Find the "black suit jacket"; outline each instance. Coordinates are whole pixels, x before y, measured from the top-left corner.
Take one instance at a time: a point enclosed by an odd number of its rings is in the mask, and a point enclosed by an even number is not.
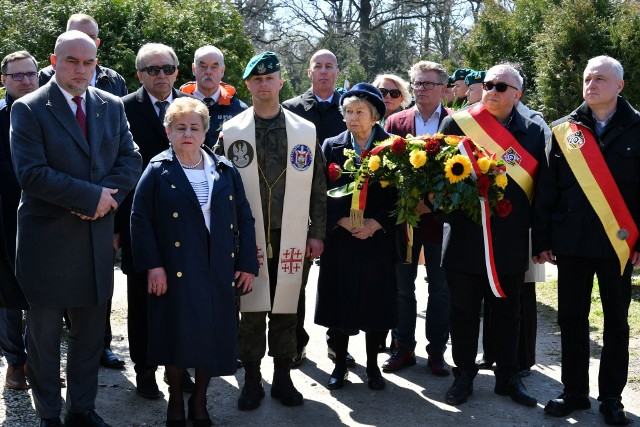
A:
[[[511,201],[513,209],[507,217],[501,218],[496,215],[491,218],[491,224],[495,264],[498,275],[509,275],[524,274],[529,266],[529,229],[531,225],[532,210],[526,194],[515,182],[511,181],[505,189],[505,198]],[[450,238],[444,252],[443,267],[468,274],[486,275],[482,227],[459,211],[451,214],[448,219],[451,226]],[[507,128],[524,149],[528,151],[541,165],[546,161],[544,132],[538,124],[520,115],[514,107],[513,116]],[[444,134],[465,135],[451,117],[446,117],[438,130]]]
[[[138,146],[143,160],[143,171],[153,157],[169,148],[169,141],[165,130],[146,90],[142,87],[136,91],[122,98],[133,139]],[[115,232],[120,234],[120,242],[122,249],[122,256],[121,269],[126,274],[135,274],[131,249],[130,224],[130,217],[134,192],[131,192],[119,208],[116,218]],[[173,99],[183,97],[194,98],[191,96],[172,88]]]

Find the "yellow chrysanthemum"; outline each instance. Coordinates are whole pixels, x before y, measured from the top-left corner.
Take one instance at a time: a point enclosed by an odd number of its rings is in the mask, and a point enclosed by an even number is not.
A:
[[[489,159],[485,157],[484,157],[477,159],[478,166],[483,174],[487,173],[491,165],[491,163]]]
[[[500,174],[496,175],[495,180],[496,185],[501,188],[504,189],[507,185],[508,179],[506,175],[507,174]]]
[[[453,156],[445,162],[445,176],[449,181],[450,183],[454,184],[465,179],[470,175],[472,167],[470,161],[466,156],[458,154]]]
[[[384,188],[390,185],[389,181],[380,181],[380,184],[382,188]]]
[[[446,136],[444,139],[447,144],[451,146],[457,146],[461,139],[461,137],[456,136],[452,135],[448,135],[450,136]]]
[[[409,160],[415,169],[422,167],[426,162],[427,160],[426,152],[422,150],[415,149],[411,151]]]
[[[378,155],[374,155],[369,158],[368,165],[370,171],[374,172],[379,169],[381,163],[381,159]]]

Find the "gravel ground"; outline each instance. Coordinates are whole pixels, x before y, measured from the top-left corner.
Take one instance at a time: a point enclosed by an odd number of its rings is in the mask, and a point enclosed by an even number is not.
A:
[[[327,426],[347,425],[354,426],[474,425],[479,426],[581,426],[604,425],[596,402],[598,360],[592,357],[590,374],[592,409],[575,413],[565,420],[546,417],[542,409],[545,403],[560,394],[560,339],[553,309],[539,303],[539,319],[537,357],[538,363],[524,381],[530,392],[539,399],[538,407],[528,408],[515,404],[508,398],[493,394],[494,377],[491,371],[481,371],[474,383],[474,393],[464,405],[453,407],[444,403],[444,395],[453,379],[433,376],[426,366],[426,352],[424,348],[424,312],[419,313],[416,335],[418,339],[417,358],[418,364],[392,374],[384,374],[387,384],[386,390],[379,392],[371,391],[366,386],[364,338],[362,334],[351,339],[350,351],[358,363],[349,376],[350,381],[342,390],[330,391],[324,386],[334,366],[327,357],[323,328],[313,324],[317,267],[313,267],[307,297],[307,329],[312,338],[307,350],[308,358],[299,369],[292,371],[293,381],[306,398],[305,406],[293,408],[284,407],[268,396],[274,367],[270,358],[265,358],[262,368],[267,396],[258,410],[247,412],[238,411],[236,405],[243,373],[241,369],[235,376],[213,378],[209,390],[209,410],[215,426],[280,426],[284,425]],[[112,427],[164,426],[168,390],[162,379],[162,370],[158,369],[157,378],[164,397],[157,400],[145,400],[135,394],[135,374],[129,358],[124,370],[100,369],[97,411]],[[3,390],[3,397],[0,401],[0,425],[13,427],[38,425],[29,391]],[[123,274],[116,269],[116,287],[113,306],[114,351],[123,357],[129,353],[126,332],[126,287]],[[638,382],[628,384],[622,399],[632,419],[637,423],[640,410]],[[422,279],[424,270],[420,270],[417,284],[419,307],[425,307],[427,295]],[[632,365],[630,375],[637,377],[638,339],[632,340]],[[592,354],[599,356],[599,344],[594,341]],[[388,354],[379,354],[379,362],[386,360]],[[452,363],[450,347],[445,358]],[[4,375],[7,367],[3,363],[0,375]]]

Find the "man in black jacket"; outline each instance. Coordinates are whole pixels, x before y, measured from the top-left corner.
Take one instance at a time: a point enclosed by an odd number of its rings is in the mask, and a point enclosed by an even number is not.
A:
[[[589,60],[583,75],[583,104],[567,116],[552,124],[553,135],[548,167],[542,167],[536,197],[533,236],[534,261],[558,264],[558,318],[562,341],[562,371],[563,393],[545,406],[545,413],[563,418],[574,410],[590,408],[588,375],[590,354],[589,329],[588,319],[594,275],[597,275],[605,319],[603,345],[600,359],[599,390],[600,411],[609,425],[625,425],[630,422],[621,404],[621,395],[627,380],[629,356],[629,327],[627,318],[631,295],[631,277],[633,266],[640,265],[637,224],[640,224],[640,114],[619,95],[624,86],[623,68],[617,60],[603,55]]]
[[[5,98],[0,101],[0,193],[2,199],[2,213],[4,220],[2,231],[6,239],[6,248],[10,270],[13,271],[15,266],[16,236],[17,232],[17,211],[21,194],[21,189],[16,177],[11,155],[9,138],[10,134],[10,116],[13,102],[21,97],[38,89],[37,72],[37,60],[26,51],[17,51],[4,57],[0,66],[2,73],[2,83],[6,90]],[[23,390],[28,388],[25,373],[25,365],[27,358],[23,336],[23,314],[21,310],[12,309],[0,309],[0,347],[7,361],[7,370],[5,380],[5,388],[17,390]],[[5,245],[5,241],[0,241],[0,245]]]
[[[311,57],[308,70],[308,75],[312,84],[311,88],[301,95],[297,96],[282,103],[282,107],[315,124],[318,142],[321,146],[325,139],[336,136],[346,130],[346,125],[340,109],[340,93],[334,88],[339,71],[336,57],[331,51],[323,49],[316,52]],[[293,359],[292,366],[298,366],[306,356],[306,346],[310,337],[304,328],[305,312],[305,289],[308,276],[303,278],[303,286],[300,293],[298,309],[298,325],[296,330],[297,342],[297,356]],[[328,357],[335,361],[335,352],[332,347],[332,331],[330,328],[327,333]],[[347,363],[350,367],[355,365],[355,359],[347,353]]]
[[[450,229],[448,241],[443,244],[444,250],[443,262],[451,295],[450,328],[453,358],[456,366],[453,370],[455,377],[454,384],[446,393],[446,402],[453,405],[464,403],[472,392],[473,380],[477,373],[475,361],[479,331],[479,313],[481,300],[486,297],[493,316],[490,333],[490,338],[496,361],[494,393],[509,396],[520,405],[535,406],[537,402],[528,392],[518,374],[518,361],[517,354],[520,318],[520,299],[529,257],[529,230],[531,218],[530,199],[534,190],[537,168],[545,159],[543,130],[539,125],[521,115],[513,105],[521,98],[522,78],[514,68],[503,64],[488,69],[485,79],[482,104],[454,114],[444,119],[439,131],[445,134],[466,135],[505,161],[509,183],[505,190],[505,198],[511,202],[512,212],[505,217],[493,216],[490,221],[494,252],[495,274],[505,297],[496,297],[491,290],[487,264],[485,260],[485,245],[482,227],[460,212],[451,214],[449,219]]]

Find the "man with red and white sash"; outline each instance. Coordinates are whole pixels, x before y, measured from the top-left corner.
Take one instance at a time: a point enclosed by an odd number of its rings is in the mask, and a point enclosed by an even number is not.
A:
[[[482,227],[460,212],[450,215],[447,221],[450,225],[448,240],[444,242],[443,266],[446,272],[451,295],[450,327],[455,379],[445,398],[448,403],[454,405],[464,403],[473,390],[473,382],[478,370],[475,364],[479,331],[480,304],[485,297],[492,314],[490,339],[496,363],[495,394],[509,396],[518,403],[534,407],[538,401],[529,394],[518,374],[518,362],[517,353],[519,333],[521,294],[529,257],[529,231],[531,216],[531,201],[536,179],[538,164],[545,160],[544,133],[540,126],[518,112],[513,103],[522,96],[522,76],[513,68],[503,64],[488,69],[484,82],[482,103],[469,109],[457,112],[443,121],[439,131],[445,134],[467,135],[507,164],[508,183],[505,189],[505,198],[511,202],[512,212],[505,217],[493,216],[490,221],[491,237],[493,245],[493,259],[485,259],[485,245]],[[490,282],[488,261],[493,260],[494,269],[491,276],[498,279]],[[499,291],[490,291],[491,283],[499,283]]]
[[[252,410],[258,407],[264,395],[261,379],[260,363],[266,352],[266,318],[269,317],[268,335],[269,353],[274,359],[274,375],[270,394],[286,406],[303,405],[303,397],[295,388],[290,377],[290,362],[297,353],[296,342],[297,309],[302,280],[313,259],[322,255],[326,224],[326,187],[324,159],[316,137],[316,129],[312,123],[282,108],[279,103],[279,93],[285,81],[281,78],[279,60],[274,52],[264,52],[251,59],[246,68],[243,77],[252,97],[253,106],[224,123],[219,142],[225,153],[240,173],[255,221],[259,271],[250,294],[241,297],[240,309],[242,313],[239,328],[239,357],[245,368],[245,383],[238,401],[239,410]]]
[[[589,314],[594,275],[597,275],[605,320],[598,384],[600,408],[608,425],[625,425],[630,422],[621,404],[621,395],[627,381],[629,354],[628,350],[629,340],[628,309],[630,304],[632,267],[640,264],[637,226],[640,222],[640,113],[619,95],[624,86],[623,68],[617,60],[602,55],[589,60],[583,74],[583,97],[585,102],[570,114],[554,123],[551,149],[548,165],[542,167],[536,197],[533,235],[534,261],[558,264],[558,322],[561,330],[562,348],[562,380],[564,389],[561,395],[546,405],[545,412],[553,416],[564,417],[576,409],[589,409],[589,361],[590,357]]]

